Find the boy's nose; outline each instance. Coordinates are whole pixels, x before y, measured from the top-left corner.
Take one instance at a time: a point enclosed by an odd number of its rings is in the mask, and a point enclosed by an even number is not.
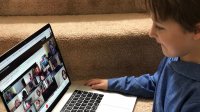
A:
[[[152,38],[156,38],[157,34],[156,36],[156,32],[154,26],[152,25],[151,29],[149,31],[149,37]]]

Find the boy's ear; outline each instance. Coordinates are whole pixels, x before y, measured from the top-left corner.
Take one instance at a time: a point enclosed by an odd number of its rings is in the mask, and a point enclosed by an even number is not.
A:
[[[199,22],[196,26],[194,38],[196,40],[200,40],[200,24]]]

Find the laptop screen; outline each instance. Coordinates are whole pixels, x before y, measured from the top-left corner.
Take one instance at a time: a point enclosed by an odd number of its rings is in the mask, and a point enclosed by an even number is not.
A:
[[[70,81],[66,70],[53,33],[51,28],[49,24],[48,24],[31,36],[13,48],[3,55],[1,56],[0,61],[0,90],[2,99],[5,105],[7,110],[13,112],[40,112],[49,111],[58,101],[67,89],[70,84]]]

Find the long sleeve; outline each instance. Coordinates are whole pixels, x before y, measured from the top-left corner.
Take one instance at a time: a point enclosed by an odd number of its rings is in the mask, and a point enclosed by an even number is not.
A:
[[[111,91],[115,91],[123,93],[132,95],[136,96],[149,97],[153,97],[156,85],[156,82],[158,75],[156,74],[152,76],[148,75],[150,74],[145,74],[145,75],[138,77],[133,77],[135,76],[129,77],[125,76],[125,77],[109,79],[108,86],[109,84],[109,88],[107,88]]]
[[[150,97],[150,98],[154,97],[154,94],[158,80],[163,68],[164,67],[167,60],[165,57],[161,62],[158,68],[157,72],[156,72],[152,75],[149,74],[145,74],[139,77],[135,77],[133,76],[129,77],[125,76],[125,77],[109,79],[108,82],[108,90],[111,91],[122,92],[120,93],[128,94],[136,96],[146,97]]]

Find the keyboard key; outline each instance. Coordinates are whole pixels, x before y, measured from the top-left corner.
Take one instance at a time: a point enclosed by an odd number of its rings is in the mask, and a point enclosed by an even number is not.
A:
[[[86,98],[80,97],[79,100],[84,100]]]
[[[72,103],[70,104],[68,105],[70,106],[74,106],[74,104]]]
[[[85,91],[83,91],[83,95],[84,93],[85,95],[89,93]]]
[[[76,94],[75,97],[78,98],[80,97],[80,94]]]
[[[81,97],[84,98],[88,95],[85,94],[82,94]]]
[[[74,101],[78,100],[78,98],[76,97],[74,97],[73,100]]]
[[[101,97],[105,96],[103,94],[99,94],[99,97],[103,98]]]
[[[93,100],[91,100],[88,102],[94,103],[96,101],[92,99]]]
[[[67,109],[70,110],[72,109],[72,106],[68,106]]]
[[[63,112],[70,112],[70,110],[63,110],[65,111],[60,111]]]
[[[76,102],[81,103],[83,102],[83,100],[79,100]]]
[[[98,103],[94,103],[94,106],[98,106],[100,104]]]
[[[92,97],[93,93],[88,93],[87,97]]]
[[[97,99],[99,100],[103,100],[101,99],[103,98],[98,96]]]
[[[98,95],[98,94],[95,93],[95,95],[94,93],[91,99],[96,99]]]
[[[78,109],[79,107],[78,106],[74,106],[73,109]]]
[[[89,112],[91,111],[87,109],[85,110],[83,111],[85,112]]]
[[[86,103],[82,103],[81,107],[82,106],[86,106],[88,104]]]
[[[89,109],[87,110],[91,109],[91,106],[86,106],[86,109]]]
[[[87,100],[83,101],[83,103],[88,103],[89,101],[90,100]]]
[[[85,107],[86,106],[82,106],[78,108],[81,109],[83,110]]]
[[[82,94],[82,91],[78,90],[77,94],[80,94],[78,95]]]
[[[88,103],[89,106],[92,106],[94,104],[92,103]]]
[[[88,97],[84,100],[90,100],[90,98]]]
[[[78,106],[82,105],[79,103],[74,104],[77,106]]]
[[[96,110],[97,108],[97,106],[92,106],[92,110]]]
[[[76,101],[74,100],[72,101],[70,102],[72,103],[76,103]]]
[[[72,112],[77,112],[76,108],[75,110],[70,111]]]
[[[72,93],[76,93],[80,90],[76,90]]]
[[[102,101],[100,100],[96,100],[97,103],[100,103]]]
[[[76,112],[84,112],[84,110],[80,109]]]

